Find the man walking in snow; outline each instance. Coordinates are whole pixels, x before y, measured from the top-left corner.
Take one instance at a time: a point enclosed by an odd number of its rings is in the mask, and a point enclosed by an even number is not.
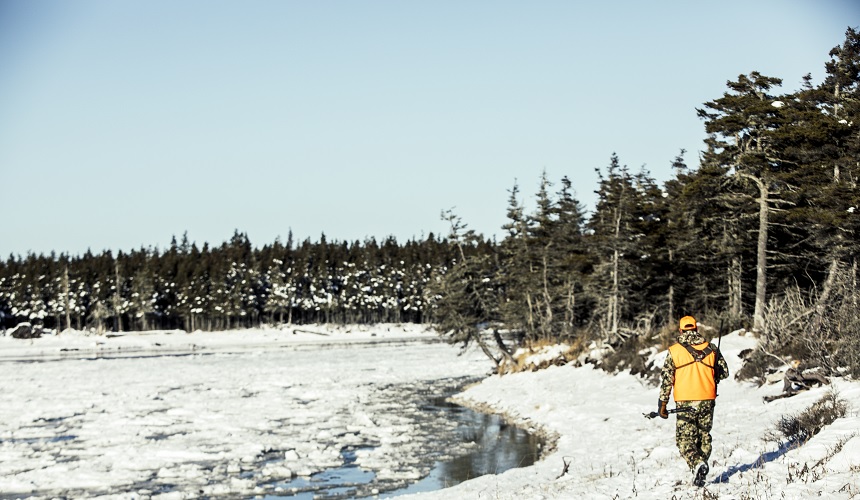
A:
[[[674,398],[679,409],[687,408],[678,413],[676,432],[676,439],[678,448],[694,475],[693,483],[697,486],[703,486],[709,470],[708,461],[712,448],[710,431],[712,427],[717,383],[728,376],[728,367],[718,348],[710,344],[699,334],[696,320],[691,316],[686,316],[680,320],[678,342],[671,346],[662,370],[658,409],[659,417],[668,419],[667,405],[670,393],[674,391]]]

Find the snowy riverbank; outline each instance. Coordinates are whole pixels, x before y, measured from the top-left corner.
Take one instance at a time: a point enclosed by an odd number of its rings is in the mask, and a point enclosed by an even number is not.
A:
[[[308,326],[299,330],[264,330],[210,333],[159,332],[106,337],[66,334],[31,340],[0,338],[0,492],[30,495],[108,491],[114,485],[137,484],[134,493],[113,498],[191,498],[216,495],[266,495],[273,491],[252,486],[254,474],[268,474],[274,484],[294,474],[304,475],[342,463],[338,449],[355,446],[358,466],[375,469],[380,477],[401,481],[416,480],[423,472],[421,457],[433,440],[410,416],[391,413],[399,394],[433,390],[435,380],[486,376],[491,364],[476,350],[457,357],[458,348],[435,342],[435,334],[420,327],[387,325],[338,329]],[[657,389],[628,374],[613,376],[593,368],[567,365],[534,372],[488,377],[457,396],[464,404],[506,414],[523,426],[557,436],[554,450],[535,465],[470,480],[445,490],[416,494],[418,498],[564,499],[569,498],[702,498],[702,490],[690,486],[690,476],[674,445],[674,420],[646,420],[641,414],[656,409]],[[761,398],[781,392],[781,384],[758,387],[730,379],[720,385],[714,430],[714,449],[706,491],[720,498],[851,498],[860,494],[860,383],[837,379],[829,386],[765,404]],[[782,416],[800,413],[832,389],[851,406],[847,414],[803,445],[792,449],[764,439]],[[722,338],[722,349],[734,374],[740,368],[739,351],[755,346],[754,338],[735,333]],[[323,360],[313,346],[326,346]]]
[[[109,332],[100,335],[89,332],[69,330],[32,339],[14,339],[10,336],[0,336],[0,361],[48,360],[90,356],[104,357],[229,352],[242,352],[265,349],[316,347],[331,345],[358,344],[393,344],[418,341],[435,342],[441,341],[434,331],[423,325],[409,324],[383,324],[370,326],[362,325],[344,326],[318,325],[212,332],[197,331],[189,333],[181,330],[163,330],[140,332]]]
[[[656,410],[657,389],[644,385],[641,379],[625,374],[613,376],[588,366],[578,368],[568,365],[535,372],[491,377],[467,390],[457,398],[470,405],[496,409],[524,425],[541,427],[559,436],[555,450],[532,467],[512,469],[496,476],[483,476],[451,488],[421,495],[421,499],[473,498],[510,499],[637,498],[643,499],[702,498],[703,490],[690,485],[691,476],[676,449],[674,434],[675,420],[645,419],[642,414]],[[782,383],[758,388],[748,383],[737,383],[733,378],[720,384],[713,434],[714,446],[706,491],[720,499],[769,498],[856,498],[860,491],[860,383],[836,379],[830,387],[817,388],[790,398],[764,403],[761,397],[780,393]],[[791,449],[763,440],[782,416],[800,413],[832,389],[849,404],[849,416],[836,421],[802,446]],[[737,354],[755,345],[754,338],[734,333],[722,339],[722,348],[733,374],[742,366]],[[566,460],[570,465],[568,472],[560,477]],[[666,352],[657,355],[660,365]]]

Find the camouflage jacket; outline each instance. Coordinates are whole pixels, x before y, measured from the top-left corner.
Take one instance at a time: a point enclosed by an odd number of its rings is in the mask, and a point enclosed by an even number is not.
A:
[[[659,400],[664,401],[668,401],[675,382],[675,365],[671,355],[667,355],[661,374],[661,380],[659,396]],[[716,356],[715,373],[715,377],[717,382],[728,377],[729,370],[726,362],[719,350],[714,346]],[[678,339],[678,343],[685,344],[696,345],[706,342],[704,338],[700,335],[698,331],[693,330],[681,333]]]

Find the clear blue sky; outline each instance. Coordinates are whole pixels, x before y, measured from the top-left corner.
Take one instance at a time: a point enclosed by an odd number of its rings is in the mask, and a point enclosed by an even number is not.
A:
[[[0,0],[0,257],[13,254],[165,248],[173,235],[218,245],[239,229],[258,247],[293,232],[295,239],[359,240],[395,236],[399,241],[448,232],[439,212],[452,207],[473,230],[501,237],[509,190],[517,181],[529,208],[543,169],[554,182],[570,176],[579,199],[590,207],[597,184],[595,169],[606,166],[613,151],[635,172],[643,165],[661,182],[671,177],[669,164],[682,147],[689,165],[696,166],[705,132],[694,108],[723,94],[726,81],[753,70],[784,79],[784,90],[796,90],[806,72],[820,83],[830,49],[843,41],[846,27],[860,25],[860,3],[853,0],[683,1],[288,1],[180,1]]]

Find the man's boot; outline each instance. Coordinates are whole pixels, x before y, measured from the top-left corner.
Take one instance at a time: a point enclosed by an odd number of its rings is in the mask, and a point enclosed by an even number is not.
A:
[[[696,467],[694,471],[695,476],[694,477],[693,484],[698,487],[704,487],[706,477],[709,471],[708,465],[704,462],[700,462]]]

